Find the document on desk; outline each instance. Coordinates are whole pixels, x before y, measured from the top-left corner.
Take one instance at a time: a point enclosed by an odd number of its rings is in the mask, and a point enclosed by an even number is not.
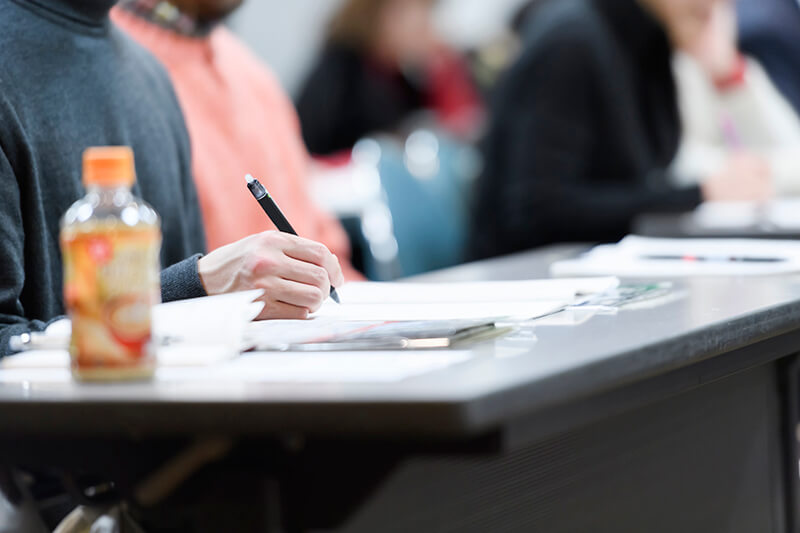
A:
[[[617,278],[600,278],[454,283],[350,283],[338,289],[342,304],[328,302],[306,321],[290,320],[258,322],[248,326],[245,338],[256,349],[282,351],[302,351],[307,349],[356,350],[359,345],[366,349],[391,349],[389,341],[398,341],[406,349],[439,349],[479,342],[503,333],[508,323],[524,322],[554,313],[587,297],[605,292],[618,286]]]
[[[414,320],[460,320],[487,318],[511,318],[523,320],[543,316],[574,302],[579,295],[599,294],[620,284],[616,278],[605,277],[590,279],[535,280],[443,283],[408,283],[370,282],[350,283],[338,290],[342,301],[341,306],[329,301],[312,317],[343,320],[397,321]]]
[[[765,204],[750,202],[707,202],[700,205],[691,215],[693,223],[699,227],[714,230],[751,230],[755,228],[761,228],[765,233],[771,230],[800,231],[800,199],[778,199]]]
[[[157,384],[180,385],[184,391],[188,387],[197,386],[201,392],[214,387],[230,387],[239,384],[267,383],[290,384],[390,383],[440,370],[469,360],[473,355],[469,350],[448,350],[433,352],[383,351],[367,351],[347,353],[331,352],[284,353],[278,352],[245,354],[233,360],[223,360],[204,366],[180,366],[159,365],[153,381]],[[0,369],[0,384],[18,384],[26,387],[53,384],[72,384],[78,387],[83,385],[73,382],[68,365],[69,357],[65,351],[31,352],[7,358]]]
[[[747,239],[669,239],[629,236],[616,244],[598,246],[578,258],[554,263],[551,267],[551,273],[556,276],[581,276],[612,275],[629,278],[651,278],[698,276],[744,275],[773,275],[800,272],[800,242],[781,240]]]

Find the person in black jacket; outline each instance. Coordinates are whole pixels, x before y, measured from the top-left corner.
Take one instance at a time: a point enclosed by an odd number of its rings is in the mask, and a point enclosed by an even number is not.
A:
[[[702,187],[674,188],[668,168],[678,149],[681,128],[671,67],[671,47],[696,35],[708,23],[715,0],[562,0],[544,3],[526,29],[523,53],[496,90],[491,126],[485,144],[486,170],[476,186],[471,251],[474,258],[489,257],[562,241],[607,242],[618,240],[629,232],[633,218],[642,212],[690,210],[704,200],[764,200],[772,193],[767,170],[761,160],[738,153],[718,175],[704,178]]]

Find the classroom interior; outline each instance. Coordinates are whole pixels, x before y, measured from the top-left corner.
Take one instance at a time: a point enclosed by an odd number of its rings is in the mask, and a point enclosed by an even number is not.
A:
[[[0,533],[425,533],[800,533],[800,0],[73,0],[1,0],[0,5],[0,467]]]

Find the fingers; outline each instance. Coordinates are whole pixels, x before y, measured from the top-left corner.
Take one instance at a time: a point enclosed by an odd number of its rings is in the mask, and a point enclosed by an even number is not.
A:
[[[338,258],[328,250],[328,248],[317,242],[293,236],[288,236],[291,237],[289,245],[284,248],[284,253],[291,258],[313,264],[321,267],[325,269],[328,275],[329,283],[335,287],[340,286],[344,283],[344,278]]]
[[[283,319],[292,320],[303,320],[308,318],[309,310],[303,307],[299,307],[282,302],[268,300],[266,303],[264,308],[257,318],[257,320]]]
[[[269,301],[273,301],[280,302],[294,306],[304,308],[311,312],[317,311],[322,305],[329,295],[329,288],[327,293],[316,286],[291,280],[279,278],[272,278],[265,280],[263,287],[265,291],[265,298]]]
[[[287,257],[287,273],[281,277],[289,281],[293,281],[313,286],[319,288],[323,294],[330,294],[331,284],[327,270],[319,266]]]

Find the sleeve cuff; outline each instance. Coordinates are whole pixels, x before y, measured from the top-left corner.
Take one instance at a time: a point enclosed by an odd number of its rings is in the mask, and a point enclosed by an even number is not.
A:
[[[203,285],[198,272],[198,261],[202,254],[196,254],[161,271],[161,291],[162,301],[166,302],[208,296]]]

